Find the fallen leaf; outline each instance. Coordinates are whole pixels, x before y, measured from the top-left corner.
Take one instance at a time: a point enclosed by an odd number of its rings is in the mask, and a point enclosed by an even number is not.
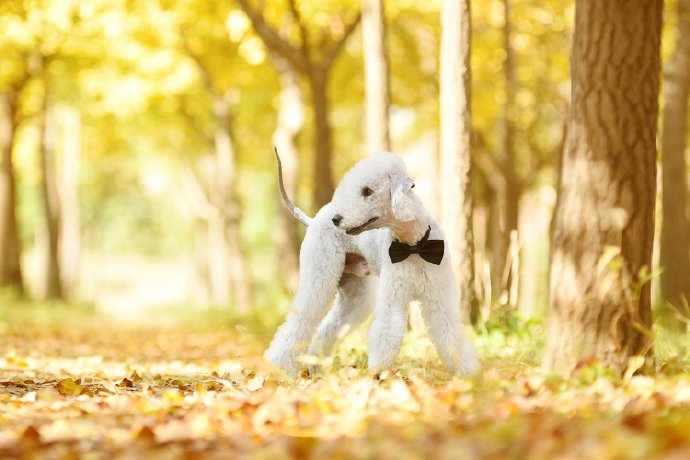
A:
[[[263,387],[265,381],[265,377],[260,375],[256,375],[256,376],[250,379],[247,383],[246,388],[251,392],[257,391]]]
[[[78,396],[84,392],[85,388],[81,384],[74,380],[70,378],[66,378],[58,382],[55,387],[60,394],[64,396]]]

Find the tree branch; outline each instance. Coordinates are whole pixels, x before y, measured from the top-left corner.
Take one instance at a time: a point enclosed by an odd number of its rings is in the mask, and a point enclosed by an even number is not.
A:
[[[188,56],[196,65],[201,75],[202,81],[204,86],[211,96],[221,93],[215,84],[208,68],[199,54],[192,50],[186,37],[187,33],[182,33],[182,46]]]
[[[249,5],[248,0],[238,0],[241,7],[252,23],[254,30],[261,39],[267,48],[274,51],[282,56],[300,73],[306,73],[308,69],[309,65],[301,50],[294,47],[280,36],[276,31],[267,24],[262,13],[256,11]]]
[[[485,174],[490,177],[494,176],[496,172],[502,177],[506,176],[504,165],[493,155],[483,134],[479,131],[473,129],[472,134],[473,145],[477,148],[473,148],[474,158],[478,166],[483,169]]]
[[[289,9],[293,17],[297,24],[299,31],[300,37],[302,44],[300,50],[304,58],[307,63],[311,62],[311,45],[306,27],[305,27],[298,9],[296,5],[295,0],[288,0]]]
[[[531,168],[528,176],[520,180],[520,187],[529,188],[534,185],[534,180],[539,172],[548,164],[552,163],[556,165],[560,164],[560,157],[565,147],[567,141],[568,129],[568,117],[566,116],[562,120],[561,136],[555,145],[544,155],[539,155]],[[527,136],[527,142],[529,147],[532,152],[536,152],[540,150],[536,143],[530,136]]]
[[[350,36],[354,32],[361,20],[361,13],[360,11],[351,22],[345,26],[344,34],[339,40],[333,43],[330,47],[326,49],[320,64],[321,71],[327,72],[331,67],[335,59],[339,54]]]
[[[196,134],[208,144],[213,144],[213,139],[200,125],[192,114],[189,108],[189,105],[184,97],[180,97],[178,100],[180,104],[180,108],[181,110],[177,113],[180,113],[187,123]]]

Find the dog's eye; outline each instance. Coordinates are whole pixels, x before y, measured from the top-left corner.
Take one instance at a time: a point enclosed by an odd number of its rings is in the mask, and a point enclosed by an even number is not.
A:
[[[371,188],[367,187],[364,187],[362,190],[362,195],[365,197],[371,196],[374,192]]]

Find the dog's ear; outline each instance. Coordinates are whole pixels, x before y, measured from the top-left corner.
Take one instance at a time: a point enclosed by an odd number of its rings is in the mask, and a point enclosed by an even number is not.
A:
[[[414,186],[412,179],[405,175],[401,174],[396,174],[391,176],[391,206],[393,214],[395,218],[404,221],[409,221],[415,219],[415,212],[416,204],[413,196],[410,191]]]

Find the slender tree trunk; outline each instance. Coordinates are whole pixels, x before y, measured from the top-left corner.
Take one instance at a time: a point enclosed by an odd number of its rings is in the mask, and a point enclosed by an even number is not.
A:
[[[384,9],[382,0],[362,0],[362,24],[365,72],[366,102],[366,136],[368,153],[390,150],[389,129],[389,99],[388,66],[385,38],[385,20]]]
[[[221,94],[213,94],[213,112],[216,120],[215,143],[216,167],[216,188],[214,192],[224,237],[227,245],[228,280],[231,288],[231,297],[238,311],[246,311],[251,303],[251,286],[246,259],[241,247],[239,231],[240,211],[235,194],[235,155],[231,131],[230,108],[228,103]]]
[[[46,103],[43,108],[42,131],[40,153],[40,169],[42,177],[41,186],[43,211],[47,234],[47,244],[45,282],[45,296],[49,299],[63,299],[63,291],[60,271],[59,254],[60,226],[60,203],[56,178],[55,164],[56,128],[56,120],[53,106]]]
[[[669,72],[664,81],[664,110],[662,130],[662,216],[660,246],[660,264],[664,271],[660,277],[661,296],[669,305],[674,313],[665,315],[669,324],[676,328],[687,328],[686,323],[674,315],[679,314],[690,320],[690,311],[688,304],[690,300],[690,243],[688,235],[690,228],[686,214],[687,191],[685,151],[688,104],[688,98],[690,87],[690,0],[678,0],[678,33],[675,50],[671,59]]]
[[[487,233],[486,240],[487,258],[489,262],[492,299],[489,301],[498,301],[504,292],[503,274],[506,264],[508,249],[508,240],[505,236],[504,229],[505,225],[502,221],[503,211],[505,208],[502,202],[501,191],[487,184],[487,195],[486,199],[487,205]]]
[[[60,263],[63,289],[68,297],[74,290],[78,281],[81,256],[81,230],[79,192],[81,157],[81,119],[79,111],[75,107],[68,105],[62,105],[59,112],[62,123],[62,138],[63,154],[61,163],[60,192],[61,229],[60,234]]]
[[[315,183],[314,202],[316,209],[320,209],[323,205],[331,201],[334,190],[331,169],[331,162],[332,148],[329,105],[327,93],[328,70],[313,70],[308,77],[310,86],[314,113],[315,135]]]
[[[314,206],[318,209],[331,200],[334,188],[331,172],[332,140],[329,119],[329,103],[327,93],[328,78],[334,62],[342,50],[347,40],[357,27],[361,19],[361,14],[357,14],[352,21],[342,23],[343,33],[340,38],[330,43],[320,38],[320,46],[317,50],[313,45],[307,29],[302,22],[299,10],[294,0],[288,1],[291,14],[299,31],[301,42],[300,47],[294,47],[275,30],[266,23],[263,13],[251,7],[248,0],[239,0],[240,6],[250,19],[255,31],[268,49],[286,59],[295,71],[305,76],[309,84],[314,115],[315,135],[315,175]],[[320,51],[321,59],[315,59],[315,51]]]
[[[504,136],[503,140],[505,160],[505,179],[506,185],[505,189],[506,199],[505,203],[506,227],[505,234],[508,241],[511,232],[518,229],[519,203],[520,191],[518,176],[516,169],[515,155],[513,112],[515,108],[515,99],[517,87],[517,81],[515,71],[515,55],[512,42],[510,7],[510,0],[504,0],[505,15],[504,36],[504,43],[506,56],[504,64],[506,91],[506,102],[504,108]]]
[[[440,87],[441,145],[441,160],[442,214],[454,270],[461,299],[461,309],[465,323],[476,322],[478,315],[478,304],[474,289],[474,240],[472,230],[472,219],[473,213],[470,180],[471,159],[470,150],[471,120],[471,77],[470,54],[471,21],[469,0],[444,0],[441,15],[442,29],[440,67],[441,71]]]
[[[201,247],[208,251],[206,257],[208,278],[210,290],[210,296],[213,303],[217,305],[225,306],[231,303],[232,299],[231,292],[232,291],[229,272],[229,256],[230,252],[226,238],[225,227],[225,222],[219,210],[214,205],[213,212],[209,212],[206,230],[207,230],[206,245]]]
[[[512,43],[511,15],[510,0],[504,0],[504,12],[505,16],[504,31],[504,45],[506,56],[504,64],[506,100],[504,108],[504,128],[503,147],[504,151],[505,197],[504,203],[505,207],[505,226],[503,236],[504,240],[502,245],[506,251],[510,249],[512,234],[518,231],[519,219],[519,204],[521,196],[521,190],[516,165],[515,137],[513,117],[517,87],[517,82],[515,70],[515,55]],[[507,251],[506,255],[500,258],[503,263],[503,267],[499,267],[501,279],[500,290],[501,295],[507,293],[513,289],[516,283],[514,270],[518,261],[511,258]],[[511,296],[507,294],[508,303],[510,303]],[[510,262],[509,266],[506,262]]]
[[[13,151],[18,125],[19,92],[8,93],[3,100],[5,108],[4,129],[0,136],[2,140],[2,158],[0,162],[0,287],[8,287],[13,289],[20,295],[24,295],[23,277],[21,265],[21,241],[19,237],[16,209],[17,205],[15,173],[13,163]]]
[[[645,355],[651,347],[650,285],[643,272],[651,267],[654,230],[654,213],[656,189],[656,128],[658,108],[660,38],[662,1],[637,0],[619,1],[576,0],[575,27],[572,60],[572,88],[568,147],[563,160],[559,205],[554,230],[552,264],[550,270],[550,302],[544,365],[547,370],[569,372],[583,359],[592,358],[619,371],[627,367],[631,356]]]
[[[195,297],[206,303],[213,303],[214,299],[213,294],[213,287],[211,283],[210,264],[210,254],[208,237],[209,235],[208,224],[208,220],[197,217],[194,223],[194,245],[193,266],[194,278],[192,288],[195,293]]]
[[[304,122],[304,108],[298,74],[294,71],[284,59],[278,56],[274,56],[274,62],[280,76],[281,89],[280,94],[280,107],[277,118],[277,125],[273,138],[274,144],[280,153],[283,171],[284,185],[289,196],[295,199],[298,187],[299,159],[297,145],[297,139],[301,132]],[[299,261],[299,238],[298,227],[299,223],[281,201],[279,205],[279,223],[276,234],[276,241],[278,249],[277,258],[280,272],[287,286],[292,290],[296,290],[297,284]]]

